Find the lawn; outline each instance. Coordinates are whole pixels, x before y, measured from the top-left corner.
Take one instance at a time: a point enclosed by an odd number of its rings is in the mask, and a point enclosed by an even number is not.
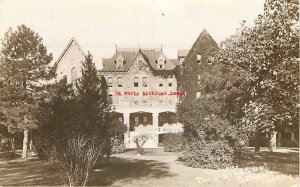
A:
[[[252,148],[243,149],[241,167],[237,168],[215,170],[187,167],[177,160],[177,153],[166,153],[160,150],[146,150],[146,154],[141,156],[137,156],[135,151],[129,151],[125,153],[113,155],[109,162],[104,160],[97,163],[89,178],[88,185],[93,186],[223,186],[233,187],[236,186],[278,186],[278,187],[295,185],[298,181],[299,173],[299,149],[279,149],[278,152],[270,153],[263,149],[259,156],[253,154]],[[10,161],[0,161],[0,185],[16,185],[20,186],[47,185],[62,185],[59,173],[50,165],[47,162],[32,158],[25,161],[19,159],[15,159]]]

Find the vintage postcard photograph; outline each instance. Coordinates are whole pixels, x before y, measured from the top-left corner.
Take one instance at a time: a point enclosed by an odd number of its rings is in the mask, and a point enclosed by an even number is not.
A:
[[[300,186],[299,171],[299,31],[299,0],[43,0],[0,0],[0,186],[87,186],[144,187],[294,187]]]

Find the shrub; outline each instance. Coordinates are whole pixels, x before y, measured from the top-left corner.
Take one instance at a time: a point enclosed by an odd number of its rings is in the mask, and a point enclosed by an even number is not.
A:
[[[215,140],[207,141],[203,139],[199,138],[201,139],[193,139],[187,143],[185,149],[181,158],[180,158],[187,166],[194,167],[209,168],[213,169],[220,168],[225,168],[231,166],[233,166],[233,161],[234,151],[233,147],[229,145],[229,143],[225,140]]]
[[[164,151],[169,152],[179,152],[183,150],[184,143],[184,139],[182,135],[183,134],[177,133],[172,133],[168,134],[164,134],[162,144],[164,148]]]
[[[121,153],[125,152],[126,148],[124,144],[124,143],[125,142],[120,139],[115,139],[112,143],[112,148],[111,152],[112,154]]]
[[[135,136],[133,139],[133,140],[136,144],[137,148],[137,153],[140,154],[144,154],[144,150],[143,146],[148,139],[150,139],[151,136],[148,134],[142,134]]]

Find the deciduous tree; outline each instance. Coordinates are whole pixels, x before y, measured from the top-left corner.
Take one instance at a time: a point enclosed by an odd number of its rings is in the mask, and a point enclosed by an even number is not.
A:
[[[3,111],[5,110],[6,125],[11,129],[16,129],[24,132],[22,158],[27,158],[28,132],[37,125],[33,114],[37,109],[36,98],[41,95],[45,81],[52,79],[55,75],[55,68],[50,67],[50,63],[52,59],[52,53],[48,54],[46,47],[43,44],[40,36],[25,25],[22,25],[17,27],[16,31],[9,29],[5,34],[2,42],[0,70],[0,74],[2,85],[0,89],[1,104]]]

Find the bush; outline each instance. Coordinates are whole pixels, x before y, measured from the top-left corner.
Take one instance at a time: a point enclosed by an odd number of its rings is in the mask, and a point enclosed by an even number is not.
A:
[[[112,148],[111,152],[112,154],[121,153],[125,152],[126,148],[124,144],[124,141],[123,141],[119,139],[115,139],[112,144]]]
[[[206,141],[202,139],[193,139],[187,143],[182,157],[179,159],[182,160],[188,166],[192,167],[211,168],[209,169],[225,168],[231,166],[233,166],[234,150],[229,144],[226,140],[218,140]]]
[[[184,139],[182,135],[183,134],[175,133],[172,133],[168,134],[164,134],[162,144],[164,148],[164,151],[169,152],[179,152],[183,150],[184,144]]]

